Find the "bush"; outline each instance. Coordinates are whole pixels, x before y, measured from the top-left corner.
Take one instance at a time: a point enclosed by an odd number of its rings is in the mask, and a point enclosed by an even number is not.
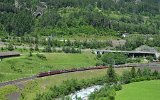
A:
[[[107,69],[107,75],[106,73],[107,82],[111,84],[117,83],[118,80],[117,75],[115,72],[114,68],[111,66],[111,67]]]
[[[41,59],[43,60],[47,60],[46,56],[42,54],[38,54],[37,52],[36,56]]]
[[[39,51],[39,48],[37,43],[35,46],[35,51]]]
[[[115,84],[113,85],[105,84],[104,87],[103,87],[98,91],[93,92],[89,97],[89,100],[100,100],[98,99],[102,100],[100,99],[105,100],[115,100],[116,91],[118,91],[122,89],[122,88],[121,84]]]
[[[147,68],[145,68],[142,73],[143,76],[149,78],[151,75],[151,69]]]
[[[122,90],[122,85],[120,84],[115,84],[114,87],[116,91]]]
[[[141,58],[137,58],[131,59],[133,58],[129,58],[125,61],[128,63],[140,63],[141,62]]]
[[[127,84],[131,82],[132,76],[131,78],[131,73],[128,71],[124,71],[122,75],[122,79],[121,77],[123,83]]]
[[[29,57],[32,57],[32,51],[29,51]]]
[[[7,49],[10,51],[13,51],[14,49],[13,45],[11,43],[9,44]]]
[[[118,53],[108,53],[104,54],[101,58],[101,60],[106,64],[116,65],[119,64],[124,64],[126,61],[126,56],[124,54]]]
[[[5,48],[1,47],[1,51],[4,51],[4,49]]]
[[[43,51],[44,52],[52,52],[52,47],[49,45],[47,45]]]
[[[143,81],[147,78],[141,77],[137,77],[139,78],[135,78],[131,79],[131,82],[138,82]]]
[[[65,53],[81,53],[81,49],[76,49],[72,47],[72,48],[67,47],[63,47],[62,51]]]
[[[102,62],[98,62],[97,61],[96,66],[102,66],[104,64]]]
[[[160,74],[157,72],[159,71],[155,70],[152,75],[156,77]]]
[[[149,61],[153,61],[155,59],[151,56],[147,56],[146,59]]]
[[[100,59],[101,58],[101,54],[97,54],[97,59]]]
[[[49,91],[47,93],[39,94],[36,95],[36,100],[52,100],[53,98],[62,97],[70,94],[71,93],[72,93],[81,89],[84,88],[97,84],[101,84],[105,82],[105,81],[104,77],[99,77],[101,78],[96,78],[90,79],[86,81],[82,80],[83,81],[79,81],[74,79],[68,80],[63,82],[63,84],[57,86],[51,87]]]

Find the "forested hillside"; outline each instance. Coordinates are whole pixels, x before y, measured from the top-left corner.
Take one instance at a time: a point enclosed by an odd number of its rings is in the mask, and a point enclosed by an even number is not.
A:
[[[31,34],[49,35],[53,34],[58,35],[71,35],[76,34],[81,35],[83,34],[88,35],[92,34],[105,35],[116,35],[119,33],[127,33],[134,34],[132,33],[149,34],[160,34],[160,0],[0,0],[0,32],[1,36],[11,35],[22,36],[25,34]]]

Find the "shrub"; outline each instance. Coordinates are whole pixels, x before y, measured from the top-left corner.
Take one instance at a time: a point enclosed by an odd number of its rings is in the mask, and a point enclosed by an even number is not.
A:
[[[122,90],[122,85],[120,84],[115,84],[114,87],[116,91]]]
[[[130,72],[128,71],[124,71],[122,75],[122,79],[121,77],[123,83],[127,84],[130,83],[132,78]]]
[[[133,58],[129,58],[125,61],[128,63],[140,63],[141,62],[141,58],[137,58],[131,59]]]
[[[47,93],[39,94],[36,95],[36,100],[46,100],[44,99],[48,100],[52,100],[53,98],[62,97],[70,94],[71,93],[72,93],[81,89],[84,88],[97,84],[101,84],[104,83],[104,77],[100,78],[96,78],[90,79],[86,81],[82,80],[83,81],[79,81],[74,79],[68,80],[63,82],[63,84],[57,86],[51,87],[49,91]]]
[[[52,52],[52,47],[49,45],[47,45],[43,51],[44,52]]]
[[[104,63],[113,65],[116,64],[116,65],[119,64],[124,64],[126,61],[126,56],[124,54],[118,53],[108,53],[104,54],[101,58],[101,59]]]
[[[63,47],[62,50],[64,53],[81,53],[81,49],[77,49],[72,47],[73,48],[67,47]]]
[[[9,44],[7,49],[10,51],[13,51],[14,49],[13,45],[11,43]]]
[[[43,60],[47,60],[46,56],[42,54],[38,54],[37,52],[36,56],[41,59]]]
[[[114,69],[111,65],[111,67],[107,69],[107,75],[106,73],[107,82],[111,84],[116,83],[117,83],[118,79]]]

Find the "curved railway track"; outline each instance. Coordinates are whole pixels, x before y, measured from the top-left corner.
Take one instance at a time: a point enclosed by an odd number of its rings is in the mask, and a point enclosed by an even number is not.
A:
[[[95,67],[81,68],[75,68],[63,70],[56,70],[45,72],[43,72],[33,76],[19,79],[15,80],[8,81],[6,82],[2,82],[0,83],[0,87],[6,86],[9,85],[15,84],[26,81],[31,80],[38,78],[49,76],[54,75],[66,73],[76,72],[83,71],[91,70],[102,69],[108,68],[108,66],[93,66]],[[151,67],[155,68],[153,67],[159,67],[160,69],[160,62],[156,62],[152,63],[140,64],[131,64],[117,65],[113,66],[117,68],[128,67],[140,67],[145,68],[143,67],[148,67],[153,68]]]
[[[56,70],[45,72],[40,73],[36,75],[29,77],[27,77],[19,79],[9,81],[3,82],[0,83],[0,87],[6,86],[9,85],[16,84],[22,82],[29,81],[27,80],[32,80],[38,78],[49,76],[54,75],[66,73],[76,72],[81,71],[93,70],[100,69],[104,69],[109,67],[106,66],[98,66],[96,67],[81,68],[77,68],[62,70]]]
[[[31,80],[37,78],[37,76],[30,76],[32,77],[27,77],[15,80],[14,80],[3,82],[0,83],[0,87],[6,86],[9,85],[16,84],[20,82]]]

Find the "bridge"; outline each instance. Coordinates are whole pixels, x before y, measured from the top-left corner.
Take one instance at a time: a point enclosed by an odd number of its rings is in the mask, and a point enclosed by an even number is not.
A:
[[[96,54],[101,54],[101,55],[105,53],[122,53],[128,55],[130,57],[134,57],[132,58],[136,57],[140,57],[141,55],[141,57],[152,56],[157,58],[158,59],[160,55],[160,53],[156,52],[152,52],[142,51],[121,51],[117,50],[119,51],[113,50],[93,50],[93,53]]]

